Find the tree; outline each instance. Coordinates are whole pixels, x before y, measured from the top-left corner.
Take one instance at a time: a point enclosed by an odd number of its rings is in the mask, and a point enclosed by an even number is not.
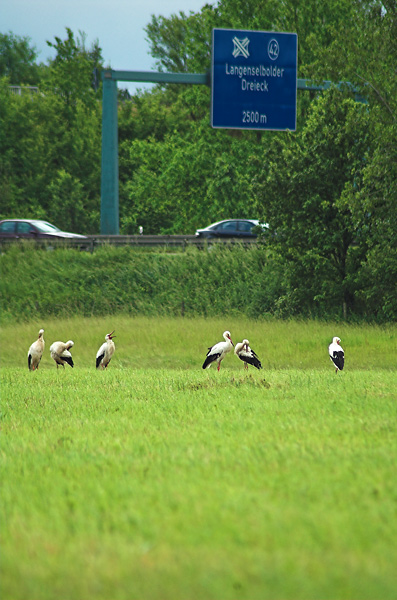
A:
[[[0,33],[0,77],[7,77],[11,85],[27,85],[38,86],[40,79],[40,67],[35,63],[38,55],[36,48],[31,45],[31,41],[29,37],[19,37],[10,32],[6,34]]]
[[[329,79],[351,81],[362,93],[367,100],[373,144],[373,153],[367,156],[363,172],[362,186],[349,186],[344,192],[351,208],[353,217],[357,223],[364,223],[363,230],[368,240],[368,251],[356,276],[355,284],[358,298],[363,302],[368,315],[383,319],[395,318],[397,313],[395,286],[397,267],[396,247],[397,243],[397,187],[397,81],[395,68],[397,53],[397,6],[395,0],[356,0],[353,4],[355,18],[346,20],[339,29],[334,28],[332,44],[317,48],[317,68],[315,73],[318,78],[324,71]]]
[[[258,167],[257,152],[262,140],[257,141],[255,134],[232,136],[220,131],[210,130],[207,118],[197,121],[190,120],[181,135],[179,130],[169,132],[161,142],[155,138],[136,140],[131,144],[125,142],[122,149],[120,167],[124,174],[120,191],[123,233],[134,233],[141,224],[147,233],[194,233],[195,229],[223,218],[256,217],[252,187]]]
[[[42,97],[35,93],[32,97],[25,95],[18,96],[10,93],[7,79],[1,79],[0,84],[0,184],[1,212],[2,218],[11,217],[33,217],[37,215],[37,209],[43,175],[46,169],[44,148],[47,142],[41,128],[38,124],[41,119],[48,119]]]
[[[93,203],[87,195],[87,192],[79,179],[61,169],[49,185],[49,192],[50,200],[47,219],[57,224],[61,229],[68,230],[75,232],[79,231],[87,233],[90,232],[94,233],[98,230],[99,222],[99,206],[97,202]]]
[[[15,96],[9,93],[6,79],[1,80],[0,91],[0,114],[2,121],[0,132],[0,189],[2,193],[2,216],[52,218],[66,229],[82,232],[93,233],[98,232],[100,192],[101,107],[91,86],[92,67],[101,55],[100,49],[94,47],[92,55],[84,46],[84,35],[77,41],[69,29],[66,41],[57,40],[58,54],[49,66],[39,93],[31,97]]]
[[[373,135],[376,145],[373,153],[366,162],[363,172],[363,178],[361,187],[350,187],[346,189],[346,200],[352,208],[352,215],[356,222],[365,224],[364,232],[367,240],[368,250],[355,279],[358,297],[364,305],[367,315],[383,320],[394,320],[397,315],[397,297],[396,292],[397,268],[397,122],[384,128],[377,114],[380,111],[374,110],[372,123]]]
[[[347,190],[360,188],[363,183],[363,174],[367,158],[371,152],[372,141],[369,129],[369,114],[365,105],[357,103],[336,89],[332,89],[318,98],[312,106],[307,123],[302,132],[285,138],[276,138],[268,154],[270,165],[268,172],[263,171],[263,180],[258,199],[263,208],[262,218],[271,225],[266,241],[286,262],[286,271],[289,279],[288,310],[315,310],[316,305],[337,315],[353,307],[355,289],[353,280],[367,249],[368,240],[365,232],[367,217],[364,213],[358,220],[354,218]]]
[[[356,0],[351,3],[353,10],[352,18],[347,19],[342,23],[340,28],[332,27],[332,39],[329,45],[318,46],[316,50],[317,60],[312,72],[312,76],[331,79],[335,81],[346,80],[359,87],[372,106],[379,106],[383,115],[383,120],[396,120],[397,98],[397,81],[395,67],[397,52],[397,6],[395,0]],[[380,112],[377,117],[382,117]]]
[[[96,101],[100,96],[100,90],[93,90],[93,74],[95,69],[99,69],[103,66],[102,53],[96,40],[89,51],[85,44],[86,35],[81,31],[76,39],[71,29],[66,28],[67,37],[64,41],[55,36],[55,43],[47,41],[48,45],[56,50],[56,56],[50,63],[44,83],[46,91],[56,94],[62,101],[65,116],[71,120],[77,102],[81,102],[89,109],[93,108]]]
[[[160,71],[179,72],[199,72],[210,68],[211,52],[211,33],[212,27],[216,26],[216,17],[217,11],[211,4],[205,4],[199,13],[194,14],[191,10],[188,16],[182,11],[177,14],[173,14],[168,18],[152,15],[151,21],[145,29],[150,47],[150,54],[155,58]]]

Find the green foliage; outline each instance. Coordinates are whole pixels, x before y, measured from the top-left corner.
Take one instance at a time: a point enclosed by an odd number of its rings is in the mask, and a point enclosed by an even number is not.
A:
[[[340,320],[343,316],[341,308],[335,301],[335,293],[317,285],[330,273],[324,262],[318,266],[318,257],[306,257],[304,265],[299,268],[288,263],[278,254],[261,245],[252,248],[211,246],[206,250],[189,249],[184,252],[156,252],[150,253],[129,248],[102,247],[91,254],[69,249],[49,251],[36,249],[33,244],[27,243],[20,247],[14,245],[7,249],[0,258],[1,272],[0,296],[3,322],[29,319],[33,313],[39,318],[54,316],[121,314],[140,315],[178,315],[193,316],[244,315],[251,318],[265,318],[271,316],[289,318],[293,316]],[[375,270],[374,262],[369,262],[367,276],[369,280],[363,292],[356,292],[357,301],[349,316],[351,320],[364,319],[381,322],[396,320],[395,304],[392,295],[386,292],[379,298],[376,312],[372,312],[375,300],[374,293],[378,285],[386,286],[388,277],[392,278],[392,270],[383,279],[378,268],[376,279],[371,280],[371,270]],[[305,288],[292,288],[293,283],[299,284],[306,277]],[[314,267],[311,279],[307,275],[312,260]]]
[[[396,118],[396,100],[395,57],[397,53],[397,9],[395,0],[386,1],[372,0],[350,2],[351,15],[342,21],[339,27],[333,26],[331,30],[332,36],[329,44],[320,46],[316,49],[317,59],[316,67],[310,75],[320,78],[327,78],[334,81],[347,80],[359,87],[372,106],[380,106],[384,114],[384,119]]]
[[[92,66],[99,58],[95,48],[90,52],[85,49],[82,40],[75,41],[72,31],[68,30],[68,38],[64,43],[57,38],[58,55],[47,69],[39,94],[16,96],[9,93],[6,79],[0,80],[0,114],[3,125],[0,131],[0,189],[2,193],[1,217],[37,218],[54,219],[56,224],[68,230],[85,233],[98,232],[99,220],[101,125],[101,109],[91,88]]]
[[[313,104],[304,129],[294,136],[276,139],[269,155],[273,157],[268,170],[264,171],[258,199],[263,205],[263,219],[271,225],[266,240],[289,263],[286,267],[292,301],[300,310],[328,297],[328,302],[341,306],[343,302],[350,309],[354,299],[355,290],[352,280],[365,257],[367,248],[367,236],[363,234],[369,218],[368,213],[362,213],[359,218],[354,219],[349,192],[361,188],[366,160],[371,154],[372,141],[369,130],[369,116],[366,107],[344,96],[343,92],[333,89],[323,95]]]
[[[37,86],[40,81],[40,68],[36,63],[37,55],[37,51],[35,47],[31,45],[31,41],[29,37],[23,37],[15,35],[11,32],[7,33],[0,33],[0,78],[6,77],[11,85],[21,86],[26,85]]]
[[[36,94],[31,97],[27,95],[15,96],[9,93],[7,80],[3,78],[0,82],[0,106],[2,126],[0,130],[0,160],[1,218],[21,216],[29,217],[38,216],[36,212],[39,208],[40,202],[40,192],[44,174],[47,168],[44,148],[47,144],[43,127],[38,127],[38,121],[49,123],[45,104],[41,98]]]
[[[72,232],[79,231],[83,231],[87,232],[93,229],[93,223],[97,226],[99,219],[99,211],[96,205],[92,206],[92,204],[86,196],[82,183],[64,170],[59,170],[57,178],[52,181],[48,188],[50,201],[48,212],[48,220],[52,222],[57,223],[60,228],[66,230],[70,228]],[[92,213],[88,212],[91,207]]]
[[[31,244],[25,244],[21,250],[15,246],[8,249],[1,258],[2,277],[1,294],[3,299],[8,298],[7,303],[2,302],[3,309],[2,318],[26,319],[32,312],[41,317],[80,314],[88,316],[109,313],[121,313],[155,315],[215,315],[223,313],[259,316],[272,311],[275,289],[266,289],[266,281],[272,280],[272,274],[266,270],[265,250],[239,252],[230,250],[192,251],[174,254],[137,252],[128,248],[100,248],[93,255],[72,250],[57,250],[50,252],[34,249]],[[259,279],[263,290],[257,290]]]
[[[168,18],[152,15],[151,21],[145,29],[149,42],[151,55],[156,59],[160,71],[183,72],[201,72],[209,69],[211,62],[211,36],[212,28],[217,26],[217,8],[210,4],[205,4],[200,12],[195,14],[191,10],[188,16],[182,10],[177,14],[173,14]]]
[[[75,39],[74,34],[70,28],[66,28],[67,36],[66,41],[55,36],[55,43],[49,42],[46,43],[56,51],[56,56],[50,64],[44,83],[45,89],[49,89],[62,99],[66,119],[71,120],[77,100],[81,102],[89,109],[95,105],[95,98],[101,97],[93,88],[93,71],[103,65],[102,52],[96,40],[89,51],[85,46],[85,34],[80,31],[80,38]]]
[[[132,174],[119,193],[123,199],[121,211],[123,233],[135,233],[139,225],[143,225],[145,233],[194,233],[195,229],[224,218],[257,218],[257,209],[253,192],[259,162],[258,153],[264,146],[264,139],[249,133],[231,136],[222,131],[209,131],[206,121],[191,122],[183,139],[177,131],[167,135],[162,142],[153,138],[136,141],[128,147],[129,152],[126,156],[127,144],[123,148],[122,166]],[[146,202],[149,196],[152,203]]]

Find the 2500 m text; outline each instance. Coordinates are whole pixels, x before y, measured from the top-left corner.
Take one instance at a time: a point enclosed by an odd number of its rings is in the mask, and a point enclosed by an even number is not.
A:
[[[267,118],[266,114],[262,114],[257,111],[243,111],[242,116],[242,120],[244,124],[266,124],[267,122]]]

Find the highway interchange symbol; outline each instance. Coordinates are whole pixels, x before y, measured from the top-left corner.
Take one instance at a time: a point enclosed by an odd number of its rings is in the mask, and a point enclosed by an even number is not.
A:
[[[248,47],[249,41],[247,37],[241,40],[236,37],[234,37],[232,41],[233,41],[234,45],[233,53],[232,53],[234,57],[240,56],[240,55],[245,57],[246,59],[249,55]]]

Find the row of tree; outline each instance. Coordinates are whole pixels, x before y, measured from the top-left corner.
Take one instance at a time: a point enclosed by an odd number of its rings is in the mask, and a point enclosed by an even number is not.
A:
[[[135,233],[142,224],[146,233],[193,233],[196,228],[222,218],[257,217],[270,224],[266,242],[273,260],[283,265],[285,314],[306,314],[314,306],[323,306],[325,310],[347,314],[364,305],[366,314],[381,319],[394,319],[397,313],[394,287],[396,275],[396,102],[397,12],[395,0],[330,0],[326,3],[309,0],[303,5],[297,0],[222,0],[204,6],[199,13],[178,13],[168,18],[153,16],[145,31],[159,71],[206,72],[211,65],[211,32],[213,27],[298,32],[298,77],[316,80],[350,81],[366,99],[366,103],[356,102],[348,87],[334,87],[325,93],[299,92],[296,133],[223,131],[209,128],[210,90],[203,86],[167,85],[129,98],[126,90],[119,91],[120,232]],[[0,216],[43,217],[66,229],[88,233],[99,232],[101,120],[101,85],[92,79],[94,70],[104,67],[99,41],[87,48],[84,34],[66,30],[66,39],[49,42],[57,54],[47,65],[37,64],[37,56],[28,39],[0,33]],[[14,96],[8,91],[11,84],[37,85],[39,93]]]

